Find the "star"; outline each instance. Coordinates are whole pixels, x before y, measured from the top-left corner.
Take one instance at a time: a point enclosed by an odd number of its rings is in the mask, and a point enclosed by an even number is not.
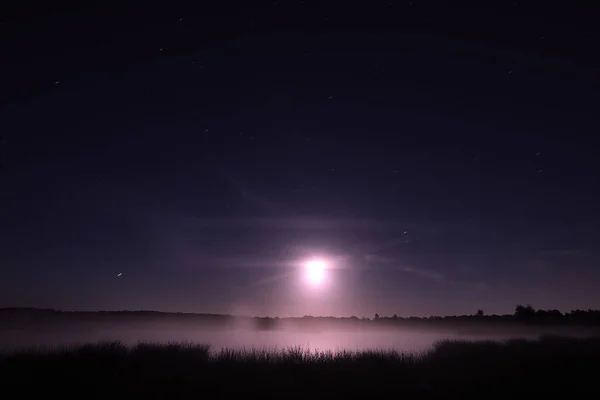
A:
[[[122,273],[118,273],[117,276],[118,277],[122,276]]]

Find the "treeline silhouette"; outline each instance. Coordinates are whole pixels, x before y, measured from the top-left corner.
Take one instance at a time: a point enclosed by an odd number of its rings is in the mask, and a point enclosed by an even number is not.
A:
[[[546,323],[569,324],[600,325],[600,310],[574,310],[564,313],[556,309],[549,310],[535,309],[530,305],[516,305],[514,314],[497,315],[497,314],[486,315],[483,310],[478,310],[472,315],[446,316],[414,317],[403,318],[396,315],[389,317],[380,317],[377,313],[372,320],[381,321],[407,321],[419,320],[436,321],[455,321],[459,320],[482,321],[504,321],[511,322],[516,321],[520,322],[545,324]]]
[[[216,314],[174,313],[151,311],[62,311],[50,309],[26,308],[0,308],[0,325],[5,326],[30,324],[67,322],[82,323],[109,322],[113,323],[124,322],[138,323],[153,322],[200,324],[206,326],[242,326],[258,329],[296,328],[303,329],[326,329],[340,327],[344,328],[397,327],[425,329],[429,327],[437,328],[466,326],[470,327],[485,326],[497,327],[502,326],[600,326],[600,310],[574,310],[564,313],[557,310],[536,310],[530,305],[517,305],[513,314],[497,315],[486,315],[483,310],[477,310],[471,315],[418,317],[384,316],[375,313],[374,318],[358,317],[317,317],[313,316],[295,317],[246,317]]]

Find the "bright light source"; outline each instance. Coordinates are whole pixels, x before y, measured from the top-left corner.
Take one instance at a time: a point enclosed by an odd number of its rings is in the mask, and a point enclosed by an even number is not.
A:
[[[323,283],[326,276],[326,272],[327,264],[325,261],[316,259],[317,260],[312,260],[308,261],[305,265],[306,273],[306,277],[308,281],[311,285],[319,285]]]

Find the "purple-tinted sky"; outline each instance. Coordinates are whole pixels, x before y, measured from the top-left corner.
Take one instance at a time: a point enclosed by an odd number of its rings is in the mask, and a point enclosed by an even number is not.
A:
[[[177,4],[109,9],[107,5],[52,8],[20,2],[0,19],[0,117],[2,130],[0,184],[0,306],[30,306],[69,309],[146,309],[262,315],[414,315],[512,312],[516,303],[530,303],[537,308],[600,308],[600,263],[599,119],[600,64],[595,50],[599,37],[593,9],[544,2],[468,1],[453,3],[423,0],[371,2],[357,9],[346,3],[306,1],[225,2],[221,5]],[[306,287],[297,264],[316,255],[334,264],[322,288]]]

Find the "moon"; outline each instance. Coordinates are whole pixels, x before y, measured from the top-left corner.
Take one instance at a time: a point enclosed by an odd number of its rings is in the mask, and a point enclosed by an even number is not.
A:
[[[305,265],[306,281],[312,286],[319,286],[323,284],[326,278],[326,274],[327,264],[324,260],[318,259],[314,259],[306,262]]]

